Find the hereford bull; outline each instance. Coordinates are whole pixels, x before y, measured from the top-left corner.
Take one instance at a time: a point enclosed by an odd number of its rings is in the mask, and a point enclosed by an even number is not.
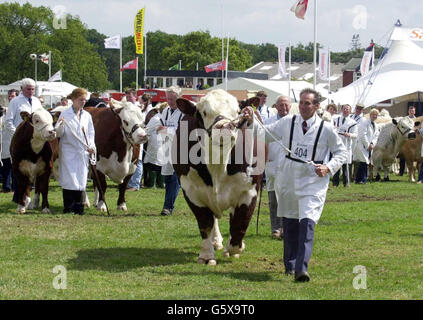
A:
[[[401,117],[399,118],[393,118],[390,122],[383,125],[381,127],[378,140],[374,148],[372,155],[372,162],[377,174],[376,177],[376,181],[380,180],[379,170],[384,170],[384,181],[389,181],[389,168],[394,162],[397,155],[406,141],[416,139],[416,134],[414,130],[414,121],[408,117]]]
[[[39,109],[30,114],[27,112],[21,112],[21,116],[24,121],[18,126],[11,142],[10,150],[14,177],[17,183],[17,199],[18,204],[17,213],[25,213],[27,208],[32,209],[37,206],[31,203],[30,194],[31,186],[35,183],[35,193],[42,194],[42,212],[46,213],[50,213],[48,198],[48,191],[50,175],[53,163],[53,153],[58,151],[58,143],[53,125],[53,118],[45,109]]]
[[[256,157],[258,153],[256,140],[252,144],[252,133],[249,140],[245,129],[240,129],[239,116],[240,107],[236,99],[224,91],[219,89],[210,92],[195,105],[190,101],[183,99],[176,100],[178,107],[184,115],[176,132],[176,137],[173,141],[172,151],[176,150],[172,158],[173,166],[179,178],[185,199],[196,217],[202,239],[202,243],[198,263],[216,265],[215,249],[223,249],[223,239],[219,231],[218,220],[225,210],[230,210],[230,235],[224,251],[224,255],[238,257],[245,248],[243,239],[245,235],[256,204],[257,195],[262,183],[262,174],[265,163],[265,146],[262,142],[261,161],[252,162],[252,156]],[[255,101],[257,106],[257,98],[248,102]]]
[[[95,197],[94,204],[100,211],[107,211],[104,197],[107,187],[106,176],[118,184],[119,196],[117,202],[117,209],[125,211],[127,210],[125,195],[127,184],[135,170],[140,150],[140,144],[147,142],[147,135],[144,129],[144,123],[145,117],[141,112],[139,108],[128,102],[122,102],[112,101],[114,107],[108,108],[85,107],[84,109],[91,114],[95,131],[95,142],[97,150],[97,167],[100,186],[94,178]]]

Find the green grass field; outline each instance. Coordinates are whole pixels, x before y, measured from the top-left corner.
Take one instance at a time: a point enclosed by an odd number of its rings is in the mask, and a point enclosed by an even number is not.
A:
[[[282,262],[283,242],[270,238],[267,192],[263,191],[263,196],[258,235],[256,235],[256,213],[253,218],[245,240],[246,248],[240,259],[225,259],[221,250],[217,254],[217,266],[200,265],[196,263],[201,241],[196,221],[180,191],[174,215],[167,217],[160,216],[164,195],[164,190],[145,190],[127,193],[128,213],[116,212],[117,188],[112,185],[107,192],[108,203],[112,216],[108,217],[92,208],[86,210],[86,216],[62,215],[62,199],[60,187],[53,181],[50,191],[51,216],[32,211],[19,216],[9,194],[0,194],[0,299],[156,299],[259,299],[423,299],[423,185],[409,184],[404,177],[391,176],[392,182],[355,185],[348,189],[342,187],[329,189],[326,205],[320,221],[316,228],[314,249],[309,268],[312,279],[309,283],[295,283],[292,277],[285,276]],[[225,245],[228,237],[228,214],[221,219],[220,226]],[[66,275],[66,289],[55,289],[54,282]],[[63,266],[67,272],[53,273],[54,266]],[[361,273],[353,273],[356,266],[363,266]],[[89,197],[93,202],[93,194],[89,188]],[[357,282],[362,289],[353,287]]]

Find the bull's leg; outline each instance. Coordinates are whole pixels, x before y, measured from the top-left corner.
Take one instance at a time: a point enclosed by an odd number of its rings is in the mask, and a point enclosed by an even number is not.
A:
[[[371,164],[369,164],[368,167],[368,180],[370,181],[374,181],[373,178],[373,170],[374,166]],[[377,168],[376,171],[376,181],[379,181],[377,177],[379,174],[379,172]]]
[[[42,201],[41,206],[43,214],[44,213],[51,213],[50,209],[49,208],[48,196],[48,192],[50,176],[50,172],[47,172],[42,175],[36,178],[36,192],[38,187],[38,189],[42,196]]]
[[[40,179],[41,178],[37,177],[35,183],[35,189],[33,198],[31,200],[30,204],[28,205],[28,209],[30,210],[34,210],[39,208],[40,204],[40,192],[41,194],[40,187]]]
[[[119,196],[117,202],[117,210],[127,211],[127,209],[125,197],[126,189],[129,181],[132,176],[133,175],[126,176],[122,183],[118,186],[119,194]]]
[[[214,225],[212,231],[212,240],[215,250],[219,250],[223,249],[223,238],[220,232],[218,221],[218,220],[216,217],[214,220]]]
[[[13,170],[14,177],[16,178],[17,184],[17,198],[16,200],[18,204],[17,210],[17,214],[18,213],[22,214],[26,212],[26,208],[27,208],[30,202],[29,193],[30,189],[30,185],[29,178],[21,173],[19,170]]]
[[[253,214],[256,203],[257,195],[251,201],[250,205],[243,204],[240,206],[235,208],[234,213],[230,215],[230,233],[231,235],[224,250],[224,254],[226,257],[233,256],[238,259],[240,255],[245,248],[245,244],[243,240],[247,230],[250,221]]]
[[[384,172],[384,181],[389,181],[389,167],[384,166],[383,168]]]
[[[105,177],[105,176],[102,172],[98,171],[97,170],[98,174],[99,181],[97,183],[96,179],[93,179],[94,183],[94,187],[97,192],[98,190],[98,201],[96,206],[99,210],[103,212],[107,212],[107,210],[105,202],[105,195],[107,187],[107,183]],[[103,190],[100,193],[99,190]],[[100,186],[97,184],[100,183]]]
[[[407,179],[411,182],[415,182],[415,176],[414,163],[411,161],[406,161],[406,166],[408,170],[408,175],[409,179]]]
[[[213,212],[209,208],[203,207],[199,207],[193,204],[185,194],[184,191],[184,196],[188,204],[195,216],[197,220],[198,225],[202,239],[202,242],[199,256],[197,262],[201,264],[216,265],[215,251],[213,242],[214,238],[213,229],[214,229],[215,219]]]

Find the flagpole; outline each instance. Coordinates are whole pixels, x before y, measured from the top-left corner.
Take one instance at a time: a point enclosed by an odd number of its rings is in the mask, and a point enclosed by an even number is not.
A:
[[[317,53],[316,49],[317,43],[316,45],[317,37],[317,0],[315,0],[314,7],[314,53],[313,57],[314,61],[314,74],[313,89],[315,90],[316,86],[317,70],[316,72],[317,64],[317,56],[316,58]]]
[[[120,92],[122,92],[122,38],[120,34]]]
[[[225,60],[224,59],[224,9],[222,0],[221,1],[221,12],[222,30],[222,44],[221,53],[222,57],[221,61]],[[222,84],[224,80],[224,70],[222,70]]]
[[[288,84],[288,97],[290,102],[291,100],[290,96],[291,88],[291,42],[289,42],[289,67],[288,76],[289,74],[288,81],[289,79]]]
[[[331,83],[330,79],[331,71],[330,67],[331,59],[330,52],[330,48],[328,46],[328,103],[330,103],[330,99]]]
[[[147,72],[146,74],[147,68],[147,33],[144,38],[145,38],[144,41],[144,65],[144,88],[146,88],[147,76]]]
[[[227,48],[226,65],[226,72],[225,87],[226,92],[228,89],[227,90],[228,80],[228,69],[229,53],[229,34],[228,32],[227,44]]]
[[[136,91],[138,91],[138,57],[136,57]]]
[[[51,77],[51,51],[49,51],[49,80]]]

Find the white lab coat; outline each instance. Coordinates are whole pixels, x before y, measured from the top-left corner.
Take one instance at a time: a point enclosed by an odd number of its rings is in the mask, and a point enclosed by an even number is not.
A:
[[[23,120],[20,114],[23,110],[30,114],[39,109],[42,109],[42,106],[38,98],[32,96],[32,106],[27,99],[21,92],[19,95],[10,101],[4,120],[3,142],[2,149],[2,158],[10,158],[10,147],[11,141],[16,129]]]
[[[60,139],[59,146],[59,184],[63,189],[72,190],[84,191],[86,187],[89,163],[89,154],[85,145],[80,142],[82,141],[86,143],[82,129],[83,127],[88,141],[88,146],[95,148],[95,133],[91,115],[86,110],[81,110],[80,119],[78,119],[72,107],[63,111],[60,116],[64,118],[67,124],[62,123],[57,128],[57,135]],[[79,140],[75,137],[68,126],[68,124],[79,139]]]
[[[162,166],[161,173],[163,175],[172,175],[174,172],[171,156],[172,155],[171,150],[172,142],[177,130],[179,123],[183,116],[182,112],[178,109],[175,109],[171,114],[171,109],[169,105],[163,111],[161,115],[161,120],[164,126],[167,126],[167,133],[162,145],[164,148],[164,155],[167,162]]]
[[[266,179],[266,187],[267,191],[274,191],[274,183],[278,167],[280,164],[285,158],[286,153],[284,148],[277,142],[271,142],[268,147],[268,159],[266,163],[265,169]],[[263,122],[265,125],[269,125],[279,120],[278,115],[274,115]]]
[[[358,116],[354,113],[355,114],[350,114],[350,116],[348,116],[357,122],[357,129],[359,126],[360,121],[363,119],[363,114],[361,114]],[[357,142],[358,135],[357,138],[352,140],[352,147],[351,145],[352,151],[352,161],[357,161],[355,157],[355,150]]]
[[[144,159],[144,163],[151,163],[160,166],[164,165],[164,156],[162,135],[159,133],[157,133],[157,129],[161,124],[160,119],[161,121],[161,115],[162,114],[158,113],[152,117],[148,123],[146,129],[147,133],[149,137],[146,151]]]
[[[368,148],[372,142],[374,147],[377,142],[379,134],[379,127],[377,123],[375,123],[375,129],[371,124],[371,119],[362,119],[358,126],[358,134],[356,147],[354,153],[354,161],[365,162],[368,164],[372,161],[369,156],[369,152]]]
[[[264,105],[260,107],[257,107],[257,111],[260,115],[264,123],[267,119],[268,119],[275,115],[277,113],[276,109],[268,107],[267,105]]]
[[[319,177],[315,172],[315,167],[311,164],[307,164],[295,161],[286,158],[281,163],[276,175],[275,184],[275,191],[278,201],[278,216],[294,219],[299,219],[308,218],[317,223],[321,215],[323,208],[329,183],[329,173],[324,177]],[[345,147],[332,124],[324,121],[323,126],[317,146],[314,161],[322,161],[329,169],[331,174],[337,172],[345,161],[347,156],[347,152]],[[302,129],[303,118],[298,114],[295,121],[293,133],[291,157],[308,161],[312,158],[313,149],[320,124],[323,120],[315,115],[307,121],[309,129],[304,136]],[[269,131],[287,147],[289,147],[289,143],[291,126],[293,116],[289,115],[274,123],[266,126]],[[266,132],[266,142],[271,142],[275,140]],[[330,151],[332,154],[332,159],[328,161]],[[255,123],[255,127],[259,126]]]
[[[357,140],[358,132],[357,122],[350,117],[344,117],[342,114],[333,118],[333,123],[338,133],[344,133],[346,132],[350,134],[349,138],[341,134],[339,135],[347,150],[348,154],[345,164],[352,164],[352,149],[353,141]]]

